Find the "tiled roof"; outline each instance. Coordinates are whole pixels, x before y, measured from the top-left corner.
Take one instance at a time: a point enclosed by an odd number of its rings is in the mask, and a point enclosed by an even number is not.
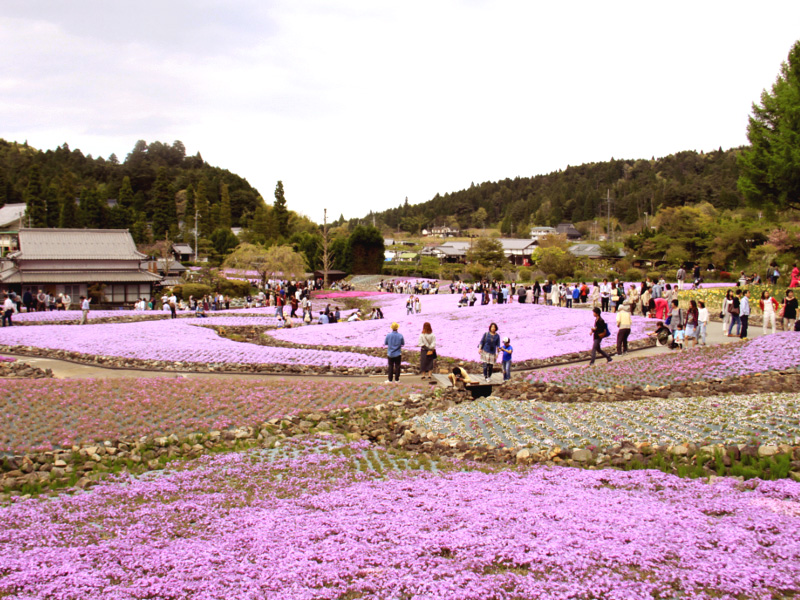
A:
[[[131,234],[126,230],[58,229],[20,229],[19,236],[20,250],[13,254],[12,258],[31,260],[141,260],[146,256],[137,251]]]
[[[22,203],[17,204],[7,204],[0,209],[0,229],[1,229],[13,223],[22,217],[26,209],[26,204]]]
[[[26,272],[21,274],[18,269],[0,274],[0,280],[4,283],[41,284],[52,283],[60,284],[71,283],[92,283],[96,282],[103,283],[154,283],[161,280],[161,276],[153,273],[138,271],[94,271],[88,270],[76,272],[52,271]]]

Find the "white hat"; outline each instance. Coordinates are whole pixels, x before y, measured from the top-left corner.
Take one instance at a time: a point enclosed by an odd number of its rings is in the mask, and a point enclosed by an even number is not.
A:
[[[502,339],[503,343],[508,343],[510,341],[508,337],[505,337]]]

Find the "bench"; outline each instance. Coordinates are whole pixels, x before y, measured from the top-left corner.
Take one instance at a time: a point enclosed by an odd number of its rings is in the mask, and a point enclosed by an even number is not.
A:
[[[490,396],[494,386],[503,385],[502,372],[494,373],[487,384],[482,377],[470,375],[472,382],[466,384],[465,387],[470,393],[473,399]],[[448,375],[438,374],[432,374],[433,379],[443,388],[453,387],[449,379]]]

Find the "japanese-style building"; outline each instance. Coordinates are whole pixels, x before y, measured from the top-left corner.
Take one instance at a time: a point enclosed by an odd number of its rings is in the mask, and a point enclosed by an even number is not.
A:
[[[129,230],[55,229],[36,228],[19,230],[19,249],[9,254],[0,264],[0,284],[4,290],[12,290],[20,294],[29,291],[35,294],[40,290],[56,295],[60,293],[70,294],[75,302],[82,295],[89,295],[89,286],[98,286],[102,291],[101,303],[121,305],[134,302],[139,298],[151,296],[153,285],[161,281],[162,276],[141,268],[146,256],[138,251]]]

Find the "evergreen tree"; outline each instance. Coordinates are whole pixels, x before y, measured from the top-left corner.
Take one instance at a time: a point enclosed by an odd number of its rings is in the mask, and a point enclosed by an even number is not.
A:
[[[232,227],[231,202],[228,184],[222,182],[221,187],[221,201],[219,211],[219,218],[218,225],[222,228],[229,229]]]
[[[4,206],[8,201],[8,184],[4,174],[4,170],[0,167],[0,207]]]
[[[67,171],[61,179],[61,183],[59,193],[59,217],[58,228],[78,228],[79,222],[76,201],[75,176],[70,172]]]
[[[59,191],[58,186],[53,182],[48,187],[44,195],[46,216],[46,226],[50,228],[58,227],[60,214],[59,197],[58,199]]]
[[[30,227],[47,227],[47,218],[45,200],[43,192],[39,165],[35,164],[30,167],[28,182],[25,193],[26,213],[24,224]]]
[[[205,179],[200,179],[195,192],[195,206],[198,223],[198,234],[202,237],[208,237],[214,225],[209,221],[209,207],[207,193],[207,187]]]
[[[190,184],[186,190],[186,204],[184,212],[184,239],[186,240],[191,238],[193,239],[195,223],[195,194],[193,185]]]
[[[383,236],[377,228],[370,226],[357,226],[349,237],[347,244],[347,253],[352,261],[352,273],[361,274],[380,273],[385,259]]]
[[[84,188],[81,194],[80,201],[80,221],[84,228],[101,229],[106,227],[106,204],[100,200],[100,196],[97,190],[93,188]]]
[[[118,196],[118,205],[124,208],[131,208],[134,203],[134,194],[131,185],[130,177],[126,175],[123,179]]]
[[[177,224],[177,216],[175,200],[174,196],[171,191],[166,167],[159,168],[152,192],[153,206],[154,210],[152,224],[152,228],[153,234],[156,239],[163,239],[170,230],[170,227]]]
[[[275,190],[275,201],[273,205],[273,209],[278,229],[278,234],[283,237],[287,237],[289,233],[289,215],[285,198],[282,181],[278,180]]]
[[[800,117],[800,40],[793,45],[786,62],[782,64],[779,75],[770,93],[763,91],[760,105],[753,104],[753,114],[749,119],[747,133],[751,146],[739,155],[741,173],[738,180],[738,187],[750,204],[760,207],[772,205],[779,209],[790,208],[800,209]]]

